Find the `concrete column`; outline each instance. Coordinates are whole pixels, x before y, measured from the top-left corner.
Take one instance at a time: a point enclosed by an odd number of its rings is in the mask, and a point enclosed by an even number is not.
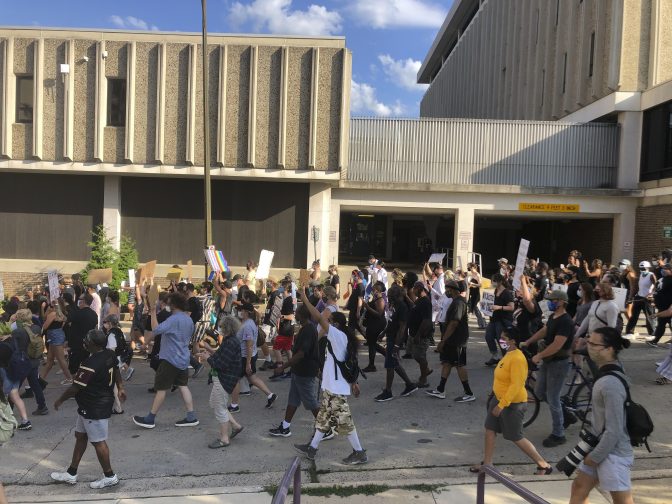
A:
[[[453,268],[457,268],[461,264],[464,269],[469,259],[469,252],[473,251],[474,224],[475,216],[474,208],[469,206],[460,206],[455,212],[453,264]]]
[[[279,121],[278,161],[278,168],[283,169],[285,168],[286,160],[286,134],[287,112],[288,73],[289,47],[283,47],[281,54],[280,100]]]
[[[14,37],[9,37],[4,40],[4,50],[2,80],[2,107],[3,113],[0,119],[1,128],[0,149],[0,154],[11,159],[13,156],[12,149],[13,143],[12,130],[12,126],[15,120],[16,80],[14,72]]]
[[[157,83],[156,128],[155,161],[160,164],[164,164],[165,116],[165,104],[167,56],[167,43],[163,42],[159,47]]]
[[[309,142],[309,154],[308,167],[311,169],[316,169],[317,132],[318,95],[319,91],[319,63],[320,51],[319,47],[312,50],[311,97],[310,129]]]
[[[96,60],[96,86],[95,109],[95,124],[94,147],[94,158],[102,163],[104,157],[104,129],[106,125],[107,117],[107,80],[105,74],[106,48],[104,40],[97,43]]]
[[[197,73],[198,67],[198,44],[191,44],[189,48],[188,92],[187,109],[187,123],[186,160],[187,165],[194,165],[195,161],[195,132],[198,127],[196,123],[196,104],[197,88],[199,84]]]
[[[619,161],[617,177],[617,187],[621,189],[637,189],[640,173],[641,151],[641,143],[643,123],[643,112],[619,112],[618,119],[620,127],[619,156]]]
[[[44,70],[44,39],[40,38],[35,42],[34,63],[34,72],[33,123],[33,157],[39,160],[42,160],[43,142],[43,120]]]
[[[622,259],[628,259],[632,261],[641,259],[643,258],[633,258],[634,243],[635,235],[636,213],[634,208],[619,214],[614,214],[613,225],[612,252],[612,263],[616,264]]]
[[[75,52],[75,41],[70,39],[67,43],[66,56],[66,62],[69,66],[69,72],[65,77],[64,122],[64,159],[68,161],[74,161],[74,124],[75,70],[76,61]]]
[[[310,183],[309,195],[308,227],[307,260],[307,266],[311,265],[312,261],[316,259],[314,245],[312,238],[313,225],[319,228],[319,239],[317,242],[317,259],[320,259],[322,265],[325,270],[331,260],[329,254],[331,199],[331,188],[328,184],[318,183]]]
[[[258,46],[252,46],[250,52],[250,74],[249,97],[248,122],[248,156],[247,163],[248,167],[255,167],[256,163],[256,133],[257,111],[257,91],[258,59]]]
[[[223,166],[225,165],[226,117],[227,87],[227,62],[228,52],[226,44],[219,47],[220,62],[219,71],[219,96],[218,119],[217,146],[217,163]]]
[[[125,159],[133,164],[134,156],[134,139],[135,99],[136,62],[136,41],[131,41],[127,46],[127,96],[126,105],[127,109],[125,135]]]
[[[339,264],[339,253],[340,231],[340,218],[341,208],[340,204],[337,200],[331,199],[330,204],[330,211],[329,220],[330,224],[329,235],[324,237],[328,242],[328,255],[325,259],[325,262],[328,257],[329,264]],[[323,267],[324,271],[329,265],[325,263]]]
[[[111,238],[113,246],[118,251],[120,247],[121,231],[121,176],[106,175],[104,179],[103,224],[109,237]]]

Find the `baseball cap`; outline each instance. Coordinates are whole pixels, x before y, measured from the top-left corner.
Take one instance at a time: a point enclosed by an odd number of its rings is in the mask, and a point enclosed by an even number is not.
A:
[[[238,274],[237,274],[236,275],[235,274],[231,280],[233,281],[236,281],[243,278],[242,275]]]
[[[566,292],[559,290],[549,292],[546,296],[546,300],[557,300],[561,301],[568,302],[568,297]]]
[[[255,309],[253,305],[250,303],[244,303],[240,306],[239,310],[247,311],[249,313],[254,313]]]
[[[413,284],[413,288],[421,288],[428,292],[429,292],[429,288],[428,288],[427,284],[421,281],[416,281],[414,285]]]

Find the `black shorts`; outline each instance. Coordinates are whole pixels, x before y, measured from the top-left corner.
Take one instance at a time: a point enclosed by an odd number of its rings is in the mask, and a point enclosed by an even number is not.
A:
[[[181,370],[174,366],[166,360],[161,360],[159,365],[156,371],[154,388],[158,391],[171,389],[173,385],[178,386],[187,386],[188,382],[188,368]]]
[[[441,363],[456,367],[462,367],[466,366],[467,362],[467,350],[466,346],[456,346],[452,345],[444,344],[443,348],[440,354]]]
[[[247,376],[246,375],[247,358],[244,356],[241,360],[242,366],[241,377]],[[251,358],[251,365],[252,375],[256,374],[256,365],[257,357],[256,355]]]

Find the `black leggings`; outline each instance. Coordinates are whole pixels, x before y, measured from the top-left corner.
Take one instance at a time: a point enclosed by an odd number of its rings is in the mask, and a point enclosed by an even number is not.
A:
[[[384,347],[378,343],[378,338],[385,327],[384,325],[377,321],[369,320],[370,325],[366,328],[366,332],[365,336],[368,347],[369,366],[374,366],[376,352],[384,356],[386,355],[386,351]]]

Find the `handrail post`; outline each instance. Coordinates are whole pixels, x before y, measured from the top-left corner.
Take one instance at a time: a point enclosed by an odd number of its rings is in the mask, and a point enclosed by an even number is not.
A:
[[[300,504],[301,498],[301,468],[299,464],[294,473],[293,494],[293,504]]]
[[[484,504],[484,497],[485,485],[486,473],[482,470],[478,473],[477,488],[477,497],[476,504]]]

